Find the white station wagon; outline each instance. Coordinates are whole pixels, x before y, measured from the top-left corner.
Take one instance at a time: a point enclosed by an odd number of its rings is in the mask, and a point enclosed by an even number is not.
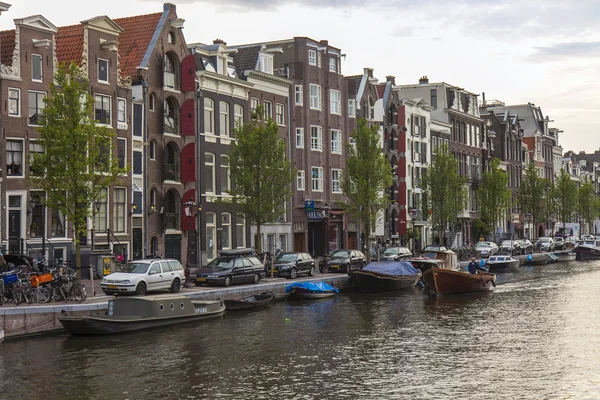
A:
[[[184,269],[179,261],[172,259],[148,259],[146,260],[138,260],[132,261],[124,265],[115,273],[109,274],[102,279],[100,286],[104,293],[108,295],[121,294],[129,294],[144,295],[147,291],[151,291],[168,289],[173,293],[179,292],[181,286],[185,281]]]

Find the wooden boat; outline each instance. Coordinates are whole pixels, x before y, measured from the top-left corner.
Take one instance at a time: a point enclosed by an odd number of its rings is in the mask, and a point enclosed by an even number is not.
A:
[[[458,271],[459,267],[457,254],[450,250],[429,250],[426,248],[424,253],[424,257],[413,258],[409,260],[415,268],[419,269],[422,273],[421,280],[427,289],[431,291],[435,291],[435,285],[432,270],[433,267],[446,269],[454,271]]]
[[[227,310],[231,311],[240,310],[244,310],[267,306],[274,298],[273,294],[264,293],[251,296],[242,299],[236,300],[225,300],[224,303]]]
[[[543,265],[547,264],[549,260],[547,256],[545,254],[541,254],[537,253],[539,254],[531,254],[524,258],[523,260],[523,264],[528,265]]]
[[[490,272],[507,271],[513,271],[518,270],[520,264],[520,260],[516,259],[509,255],[493,255],[495,256],[490,256],[486,263],[487,266]]]
[[[572,250],[576,255],[576,261],[592,260],[596,260],[600,259],[600,248],[584,245],[578,245]]]
[[[102,313],[95,314],[88,316],[69,316],[65,313],[57,318],[69,333],[76,335],[101,335],[127,332],[201,320],[217,317],[223,315],[225,308],[221,301],[194,301],[187,297],[178,295],[167,295],[165,296],[156,296],[119,298],[108,301],[108,309]]]
[[[559,262],[566,262],[575,261],[576,259],[576,253],[575,253],[571,251],[563,251],[561,252],[554,252],[553,254],[557,257]]]
[[[422,275],[421,271],[416,269],[410,262],[402,262],[389,261],[385,262],[375,262],[371,263],[364,268],[360,270],[351,271],[349,275],[355,287],[364,292],[373,292],[394,290],[407,289],[416,286]]]
[[[491,290],[495,287],[496,274],[488,273],[482,273],[478,272],[476,275],[472,275],[466,272],[454,271],[448,269],[432,267],[432,273],[436,292],[439,294],[453,294],[479,292],[485,292]]]
[[[286,288],[286,292],[289,293],[288,297],[289,299],[304,300],[320,299],[333,297],[340,291],[324,282],[297,282],[290,285]]]

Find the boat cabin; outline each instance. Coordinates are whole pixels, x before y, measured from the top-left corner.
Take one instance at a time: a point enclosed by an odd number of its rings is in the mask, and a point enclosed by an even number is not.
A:
[[[108,301],[108,307],[106,314],[109,318],[118,319],[126,319],[169,318],[187,316],[194,314],[216,311],[220,306],[220,302],[193,301],[187,297],[179,295],[163,295],[161,296],[131,297],[127,298],[119,298]]]

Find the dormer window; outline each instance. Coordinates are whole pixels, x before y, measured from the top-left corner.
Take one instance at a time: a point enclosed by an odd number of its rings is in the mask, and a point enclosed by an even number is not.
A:
[[[109,64],[108,60],[102,59],[98,59],[98,81],[102,83],[109,83],[109,75],[108,70]]]
[[[263,55],[261,55],[259,61],[259,70],[262,72],[269,74],[273,74],[273,58],[269,56]]]
[[[31,58],[32,64],[32,79],[33,81],[42,82],[42,56],[38,54],[32,54]]]

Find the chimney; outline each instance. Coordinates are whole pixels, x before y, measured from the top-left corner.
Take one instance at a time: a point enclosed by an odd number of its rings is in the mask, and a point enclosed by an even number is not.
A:
[[[486,102],[485,93],[486,92],[482,92],[482,106],[485,107],[487,106]]]
[[[218,38],[214,40],[213,39],[213,44],[223,44],[225,46],[228,44],[223,40]]]
[[[365,67],[364,69],[363,67],[364,74],[367,74],[369,78],[373,78],[373,68]]]
[[[428,77],[426,75],[422,76],[419,80],[419,84],[428,84],[429,82]]]
[[[395,76],[388,75],[387,77],[386,75],[386,82],[391,82],[392,86],[395,86]]]

